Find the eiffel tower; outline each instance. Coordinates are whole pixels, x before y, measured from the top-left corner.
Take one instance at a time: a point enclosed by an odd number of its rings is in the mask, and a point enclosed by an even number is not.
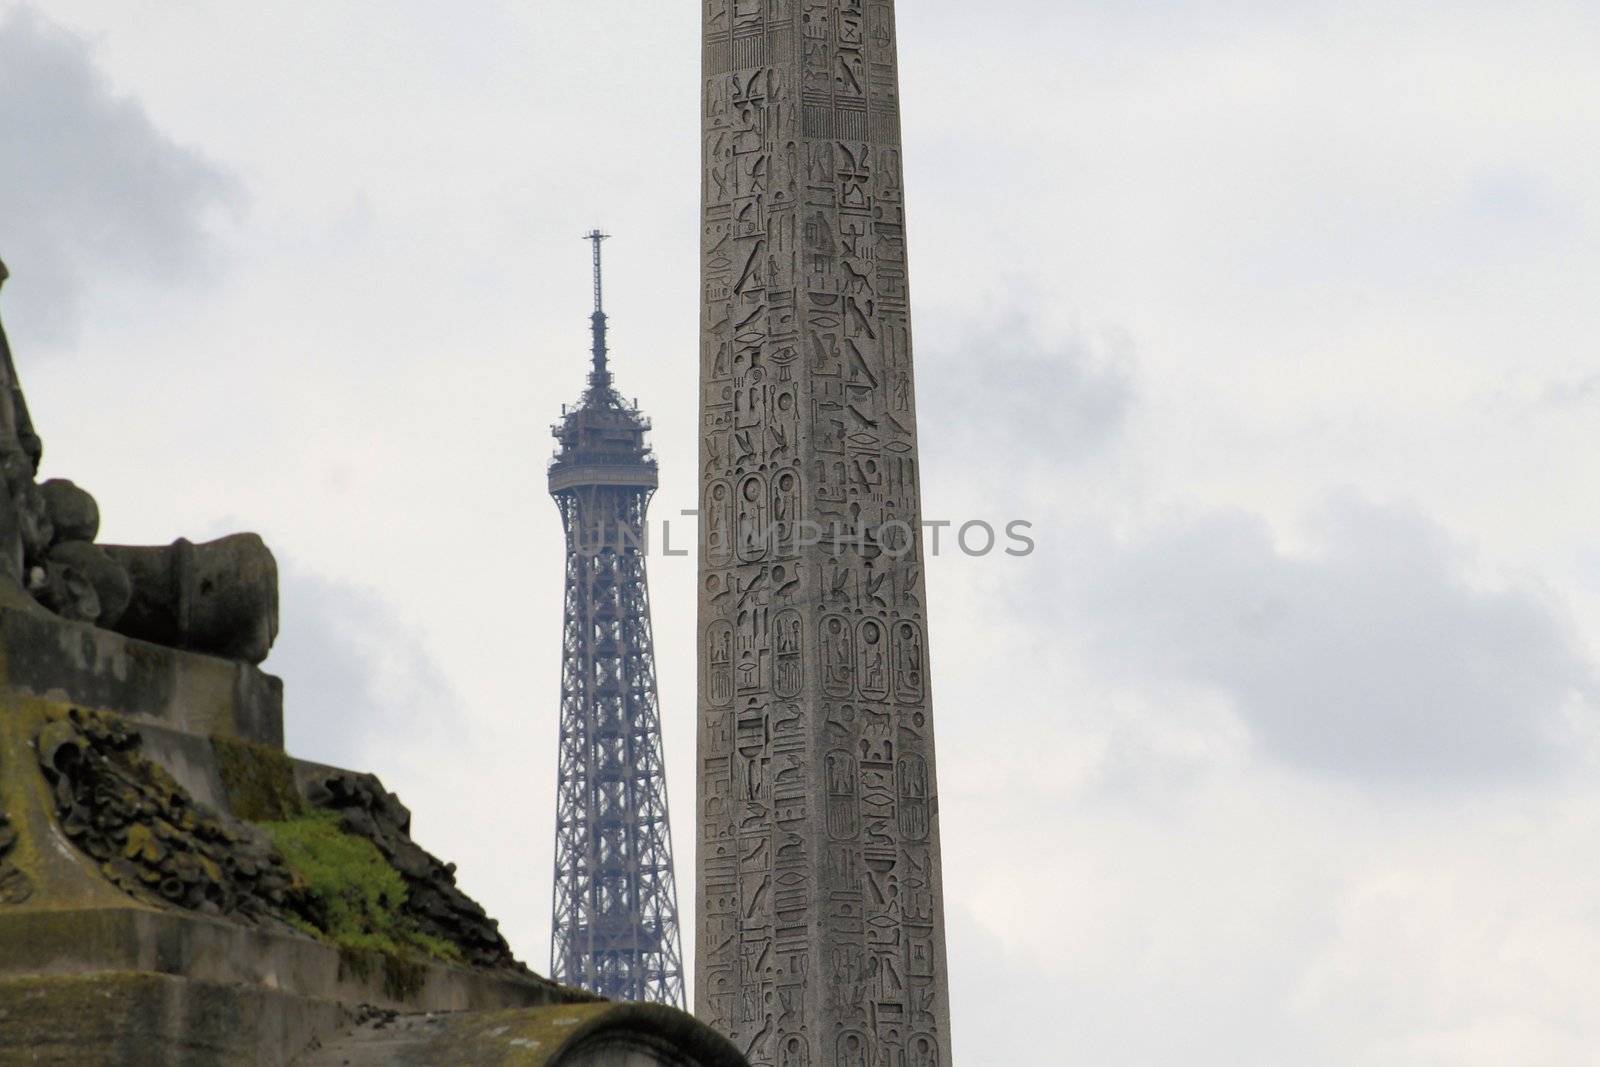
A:
[[[549,489],[561,513],[566,535],[566,558],[551,977],[610,998],[685,1006],[681,949],[645,561],[645,512],[658,483],[657,463],[645,439],[650,420],[616,393],[608,366],[601,266],[602,233],[596,230],[585,237],[593,244],[594,288],[592,367],[585,393],[552,429],[559,446],[549,469]]]

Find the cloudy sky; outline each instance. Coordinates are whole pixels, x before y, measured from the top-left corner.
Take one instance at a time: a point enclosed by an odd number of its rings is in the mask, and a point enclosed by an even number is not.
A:
[[[947,551],[929,566],[957,1061],[968,1067],[1034,1062],[1042,1040],[1063,1064],[1247,1067],[1563,1067],[1593,1063],[1600,1025],[1600,474],[1600,12],[1589,0],[1484,2],[901,0],[907,165],[928,517],[1033,522],[1037,551],[1024,558]],[[298,755],[375,770],[415,809],[418,839],[446,856],[536,967],[547,961],[561,566],[558,517],[543,488],[549,424],[582,387],[589,296],[584,230],[611,231],[608,302],[618,382],[653,415],[663,471],[659,518],[694,504],[698,19],[693,3],[160,2],[149,0],[0,0],[0,254],[12,269],[2,308],[46,453],[46,475],[71,477],[99,496],[106,540],[153,543],[251,528],[266,536],[284,567],[283,637],[268,666],[286,677],[289,742]],[[680,870],[689,886],[693,784],[692,561],[656,557],[651,576]]]

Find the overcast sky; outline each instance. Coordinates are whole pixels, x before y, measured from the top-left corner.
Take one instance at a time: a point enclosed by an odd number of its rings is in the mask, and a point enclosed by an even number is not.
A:
[[[1035,1063],[1043,1039],[1062,1063],[1127,1067],[1579,1067],[1600,1049],[1600,536],[1600,9],[1587,0],[1525,2],[901,0],[906,160],[928,518],[1032,521],[1038,550],[1024,558],[945,551],[929,568],[956,1058],[965,1067]],[[449,859],[536,969],[548,964],[562,535],[544,484],[550,424],[583,386],[589,305],[586,229],[605,227],[615,373],[653,418],[663,473],[657,518],[694,506],[698,11],[680,3],[0,0],[0,252],[13,272],[2,306],[51,476],[71,477],[99,497],[105,540],[148,544],[258,529],[284,569],[283,637],[268,666],[286,677],[289,745],[298,755],[375,771],[415,810],[417,838]],[[693,559],[654,557],[651,578],[687,943],[692,945]]]

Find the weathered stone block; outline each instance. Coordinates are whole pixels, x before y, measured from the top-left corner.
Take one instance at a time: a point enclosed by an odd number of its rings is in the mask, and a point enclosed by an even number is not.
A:
[[[0,1067],[43,1065],[117,1067],[283,1067],[291,1050],[301,1051],[342,1024],[346,1012],[335,1002],[314,1000],[268,989],[233,986],[157,974],[98,974],[0,978]]]
[[[19,598],[8,598],[0,587],[0,685],[21,693],[87,708],[114,711],[132,719],[203,737],[233,736],[282,748],[282,681],[245,663],[159,646],[85,623],[60,619]]]

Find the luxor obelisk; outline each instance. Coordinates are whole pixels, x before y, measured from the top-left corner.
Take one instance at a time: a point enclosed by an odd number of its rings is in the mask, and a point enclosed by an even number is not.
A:
[[[757,1067],[948,1067],[950,1042],[902,185],[894,9],[891,0],[704,0],[699,751],[696,1013],[733,1039]]]

